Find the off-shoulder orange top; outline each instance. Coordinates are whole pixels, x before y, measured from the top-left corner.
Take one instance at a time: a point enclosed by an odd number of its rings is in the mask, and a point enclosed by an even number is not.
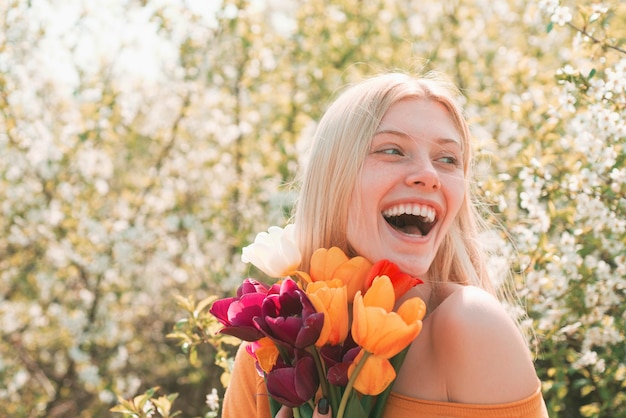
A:
[[[538,381],[537,390],[530,397],[518,401],[504,404],[465,404],[422,400],[400,395],[392,392],[389,396],[383,418],[444,418],[548,418],[547,412]],[[243,417],[272,418],[270,412],[268,398],[263,379],[257,373],[252,357],[244,350],[240,349],[237,354],[232,377],[224,399],[222,414],[222,418],[239,418]]]

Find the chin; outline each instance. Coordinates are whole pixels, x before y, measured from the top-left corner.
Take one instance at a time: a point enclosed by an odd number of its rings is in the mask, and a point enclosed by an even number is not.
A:
[[[399,261],[401,260],[394,261],[393,259],[389,261],[392,261],[399,267],[401,271],[414,277],[423,278],[428,274],[430,263],[423,265],[426,263],[421,262]]]

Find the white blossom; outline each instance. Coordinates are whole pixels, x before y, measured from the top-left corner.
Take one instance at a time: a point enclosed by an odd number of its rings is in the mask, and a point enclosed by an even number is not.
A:
[[[216,388],[212,388],[211,392],[206,396],[206,403],[209,408],[211,411],[215,411],[219,409],[220,403],[220,399]]]
[[[297,269],[301,262],[301,255],[295,240],[295,225],[291,224],[283,228],[275,226],[270,227],[267,232],[262,232],[257,235],[253,244],[243,248],[241,260],[245,263],[250,263],[271,277],[278,278],[283,277],[292,273]]]
[[[570,11],[569,7],[558,6],[555,10],[551,18],[551,21],[558,24],[558,25],[563,26],[571,21],[573,16]]]

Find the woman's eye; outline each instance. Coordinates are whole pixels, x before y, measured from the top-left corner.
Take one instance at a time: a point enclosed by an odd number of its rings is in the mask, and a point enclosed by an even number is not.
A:
[[[459,161],[456,157],[450,156],[443,156],[445,157],[441,157],[438,161],[443,162],[441,163],[456,165],[454,166],[459,166]]]
[[[378,153],[379,153],[387,155],[396,155],[403,156],[404,154],[400,149],[396,148],[385,148],[378,151]]]

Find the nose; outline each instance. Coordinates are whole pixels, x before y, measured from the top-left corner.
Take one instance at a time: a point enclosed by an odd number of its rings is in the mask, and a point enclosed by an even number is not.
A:
[[[410,186],[418,186],[428,190],[440,190],[441,185],[438,173],[430,161],[421,162],[421,161],[413,165],[413,169],[407,174],[406,180],[406,184]]]

